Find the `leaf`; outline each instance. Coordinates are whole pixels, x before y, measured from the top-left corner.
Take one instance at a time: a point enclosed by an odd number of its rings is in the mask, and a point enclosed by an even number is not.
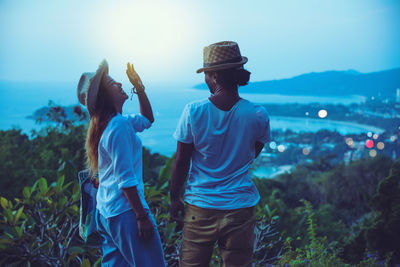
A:
[[[8,232],[3,233],[8,236],[10,239],[14,239],[14,236]]]
[[[39,181],[38,179],[33,185],[30,190],[31,190],[31,194],[35,191]]]
[[[8,207],[8,200],[6,198],[2,197],[0,197],[1,207],[2,205],[3,209],[7,209]]]
[[[59,191],[57,192],[60,192],[64,183],[65,177],[66,176],[62,175],[58,178],[56,185],[56,187]]]
[[[63,185],[62,190],[63,191],[69,187],[72,183],[73,182],[71,182],[67,183],[64,187]]]
[[[173,156],[168,159],[164,166],[160,169],[158,181],[157,180],[158,185],[163,184],[169,181],[171,177],[172,169],[175,157],[175,153]]]
[[[46,179],[44,179],[43,177],[38,180],[38,184],[40,191],[42,194],[46,194],[48,190],[47,182]]]
[[[14,220],[14,224],[16,224],[21,216],[24,209],[24,206],[22,206],[18,211],[16,215]]]
[[[73,246],[68,249],[69,253],[73,253],[84,254],[86,251],[86,249],[82,247],[78,246]]]
[[[31,195],[31,191],[30,187],[24,187],[23,190],[23,195],[26,200],[27,200],[29,199]]]
[[[19,239],[20,238],[22,237],[22,228],[17,226],[16,227],[15,225],[14,230],[16,233]]]
[[[12,213],[10,209],[6,208],[3,212],[6,218],[8,223],[12,224],[13,222],[13,217]]]
[[[101,256],[93,265],[93,267],[101,266],[101,262],[102,258]]]
[[[81,264],[81,267],[90,267],[91,266],[89,261],[86,257],[85,260],[84,258]]]
[[[59,201],[57,205],[59,207],[64,207],[68,200],[67,197],[63,196],[65,197],[62,197]]]
[[[266,210],[268,216],[270,217],[271,216],[271,212],[269,207],[267,203],[265,206],[265,210]]]
[[[65,161],[63,162],[62,163],[58,169],[57,171],[60,172],[65,169],[65,165],[66,165]]]

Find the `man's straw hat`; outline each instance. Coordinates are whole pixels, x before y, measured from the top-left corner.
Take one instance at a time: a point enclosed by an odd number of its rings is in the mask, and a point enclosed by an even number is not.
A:
[[[232,68],[240,67],[248,61],[247,57],[241,56],[238,44],[232,41],[224,41],[222,42],[214,43],[204,48],[203,53],[203,68],[198,69],[196,73],[200,73],[204,71],[213,71]]]
[[[103,60],[100,64],[96,72],[91,72],[83,73],[79,81],[77,89],[77,93],[79,101],[81,104],[86,106],[91,117],[94,114],[95,110],[97,97],[99,89],[100,84],[103,77],[108,74],[108,64],[106,60]]]

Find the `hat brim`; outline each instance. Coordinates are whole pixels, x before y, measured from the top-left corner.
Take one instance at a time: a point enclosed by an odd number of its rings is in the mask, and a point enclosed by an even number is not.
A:
[[[232,63],[228,63],[212,66],[208,67],[204,67],[197,70],[196,73],[200,73],[206,71],[214,71],[226,69],[235,68],[243,65],[247,63],[248,59],[247,57],[242,56],[242,60],[239,62]]]
[[[94,114],[95,110],[96,102],[99,89],[101,81],[104,75],[107,75],[109,70],[107,61],[103,60],[100,64],[95,74],[90,80],[89,89],[88,87],[86,99],[86,104],[89,114],[90,115]]]

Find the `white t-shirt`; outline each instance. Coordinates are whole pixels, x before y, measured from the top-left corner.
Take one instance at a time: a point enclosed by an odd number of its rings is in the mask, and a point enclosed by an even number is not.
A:
[[[142,174],[142,142],[135,132],[140,132],[150,127],[151,125],[150,121],[143,116],[138,114],[125,116],[118,114],[110,120],[101,137],[98,148],[98,158],[99,186],[96,198],[97,204],[97,208],[102,216],[106,218],[118,215],[128,210],[132,209],[122,190],[124,188],[136,186],[142,204],[145,209],[149,209],[144,197],[144,188]]]
[[[264,107],[256,105],[245,99],[240,100],[228,111],[219,110],[209,99],[188,103],[182,114],[174,135],[178,142],[195,144],[191,160],[191,167],[184,196],[185,202],[199,207],[226,210],[242,208],[254,206],[259,200],[259,194],[249,174],[249,169],[255,157],[255,142],[267,143],[270,139],[269,117]]]

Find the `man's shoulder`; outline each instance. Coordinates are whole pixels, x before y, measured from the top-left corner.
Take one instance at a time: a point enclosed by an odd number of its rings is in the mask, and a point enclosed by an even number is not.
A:
[[[259,114],[263,114],[267,115],[267,112],[264,106],[260,104],[254,103],[248,100],[244,99],[241,100],[241,105],[240,109],[244,111],[246,111],[252,113]]]

